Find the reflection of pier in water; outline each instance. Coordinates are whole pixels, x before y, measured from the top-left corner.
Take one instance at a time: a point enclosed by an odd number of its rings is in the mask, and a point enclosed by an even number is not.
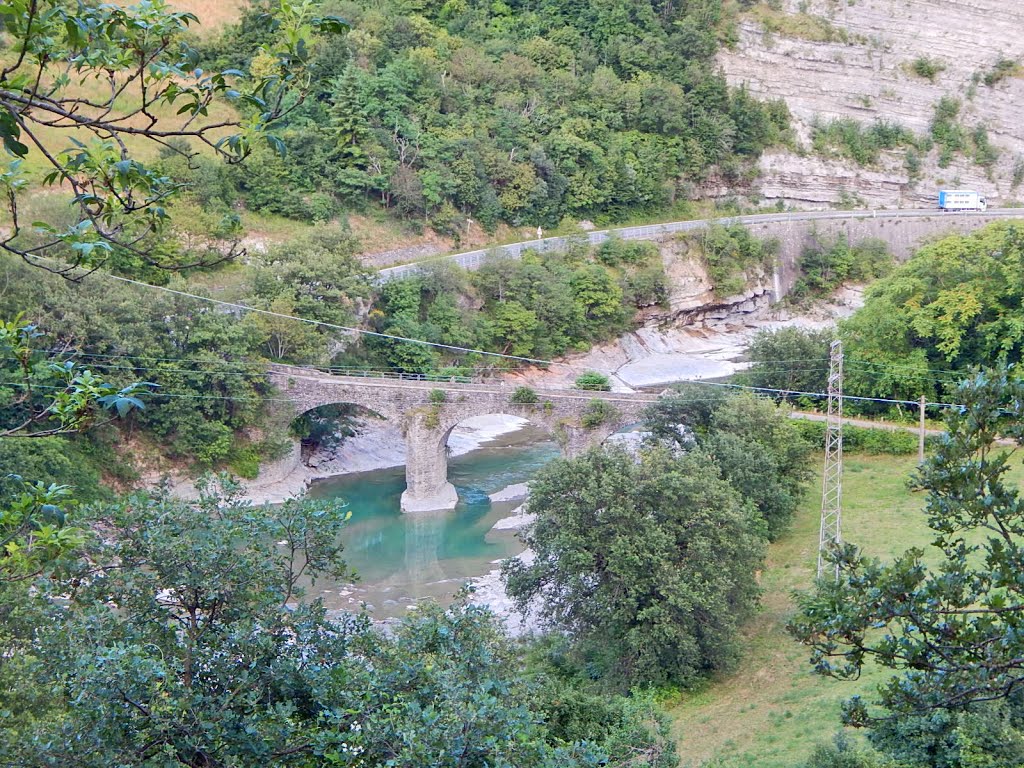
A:
[[[310,597],[322,597],[328,609],[358,611],[361,601],[373,606],[372,617],[380,619],[403,615],[411,604],[424,600],[436,600],[445,605],[467,580],[484,575],[497,567],[494,562],[519,553],[523,548],[513,531],[490,532],[495,522],[509,515],[521,501],[490,502],[487,495],[517,483],[527,482],[538,469],[560,453],[552,440],[537,440],[544,434],[533,427],[503,436],[498,442],[513,445],[480,448],[452,460],[452,479],[459,491],[460,503],[454,511],[403,515],[399,510],[399,497],[405,483],[402,468],[369,471],[313,484],[309,497],[343,499],[352,511],[352,519],[342,533],[345,560],[360,574],[355,585],[320,578],[308,593]]]
[[[440,555],[446,530],[454,513],[447,511],[435,511],[403,516],[402,521],[405,525],[405,572],[403,580],[411,584],[425,584],[442,581],[448,577],[440,561]]]

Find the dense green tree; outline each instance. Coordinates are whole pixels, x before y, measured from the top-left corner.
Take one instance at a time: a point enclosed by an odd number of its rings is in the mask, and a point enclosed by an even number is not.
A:
[[[1018,692],[1005,700],[981,703],[962,711],[936,710],[918,715],[907,715],[880,721],[872,727],[868,735],[870,741],[881,754],[890,758],[899,768],[954,768],[977,765],[1005,768],[1021,765],[1024,760],[1024,707]]]
[[[0,561],[0,589],[5,590],[0,626],[5,651],[0,666],[5,727],[0,733],[0,760],[24,766],[177,766],[193,768],[215,765],[310,766],[314,765],[519,766],[596,766],[629,759],[635,765],[667,768],[676,762],[666,725],[649,703],[586,694],[584,682],[554,683],[544,667],[525,673],[522,662],[489,611],[459,605],[447,611],[428,606],[386,633],[373,628],[366,616],[342,615],[328,620],[320,604],[304,602],[300,584],[319,575],[344,573],[338,534],[348,515],[334,503],[289,503],[278,509],[253,509],[211,486],[197,503],[141,496],[79,512],[79,528],[64,527],[65,553],[39,548],[47,579],[11,581],[10,576],[45,575],[41,565],[8,556]],[[52,492],[30,493],[4,508],[54,516],[61,511]]]
[[[773,540],[787,529],[799,503],[804,496],[810,476],[809,460],[811,448],[785,410],[768,399],[744,394],[728,398],[714,414],[713,432],[702,442],[721,469],[723,477],[748,501],[753,504],[766,523],[769,540]]]
[[[714,415],[732,394],[727,389],[693,383],[673,385],[671,394],[660,398],[656,404],[644,412],[644,425],[656,440],[686,448],[692,446],[698,436],[709,434],[713,429]]]
[[[739,376],[742,383],[750,386],[787,392],[803,392],[816,393],[826,391],[829,359],[829,347],[836,334],[826,330],[810,330],[794,327],[773,330],[761,330],[754,335],[747,354],[752,365]]]
[[[720,296],[728,296],[741,291],[756,271],[770,270],[778,250],[778,242],[774,240],[762,240],[752,235],[747,228],[737,225],[725,227],[715,225],[708,228],[700,237],[699,246],[716,294]]]
[[[849,724],[870,727],[879,746],[913,766],[1013,765],[1021,760],[1020,687],[1023,678],[1019,626],[1024,608],[1019,577],[1023,527],[1019,491],[1006,477],[1012,453],[997,442],[1001,438],[1024,444],[1024,385],[1000,372],[979,374],[963,383],[956,395],[963,408],[948,413],[948,434],[915,478],[915,485],[927,493],[925,515],[935,538],[926,549],[912,548],[888,564],[864,557],[852,543],[834,552],[839,578],[822,580],[815,591],[802,596],[792,628],[797,638],[811,647],[817,672],[842,679],[855,678],[869,662],[897,673],[878,686],[873,704],[856,696],[844,706],[844,717]]]
[[[47,333],[38,340],[51,348],[66,348],[75,370],[90,370],[117,391],[135,382],[150,382],[156,385],[145,399],[147,407],[127,414],[116,423],[125,437],[139,430],[173,456],[207,465],[225,463],[243,449],[255,447],[263,455],[273,455],[283,435],[281,428],[267,421],[265,405],[272,392],[266,377],[267,329],[184,296],[171,296],[109,281],[97,275],[78,284],[44,274],[8,257],[2,265],[9,279],[20,287],[0,297],[0,313],[31,311],[39,330]],[[89,445],[106,471],[131,463],[131,454],[114,456],[110,445],[116,436],[108,430],[75,438]],[[257,425],[265,428],[264,439],[254,447],[245,433]],[[324,301],[320,311],[330,313],[331,305]]]
[[[546,2],[534,9],[505,4],[427,3],[391,0],[374,9],[326,0],[314,4],[324,15],[341,9],[354,28],[340,45],[311,40],[308,67],[316,76],[309,96],[288,115],[280,136],[290,149],[290,170],[259,165],[258,174],[237,178],[248,206],[295,208],[285,215],[299,216],[311,186],[355,206],[373,201],[406,217],[456,233],[467,215],[491,231],[500,223],[555,226],[566,216],[612,219],[667,208],[687,182],[705,178],[717,164],[738,171],[783,136],[789,118],[783,104],[760,104],[745,90],[730,90],[712,63],[719,43],[736,17],[719,3],[669,4],[639,0],[584,7],[571,2]],[[202,45],[210,68],[251,68],[275,36],[256,21],[269,5],[261,2],[221,35]],[[268,198],[260,178],[264,171],[285,187],[274,186],[278,199]]]
[[[533,601],[546,623],[576,640],[578,653],[612,679],[628,684],[692,683],[699,676],[731,666],[737,656],[736,629],[756,604],[758,592],[754,576],[763,556],[763,524],[722,477],[711,458],[697,450],[680,456],[662,448],[644,451],[638,460],[622,449],[594,450],[575,460],[557,460],[542,470],[531,484],[530,511],[538,517],[522,538],[537,557],[528,564],[520,560],[507,560],[502,569],[509,593],[523,609]]]
[[[271,247],[265,255],[253,260],[256,268],[252,271],[252,292],[264,309],[276,301],[291,306],[293,314],[308,320],[344,326],[356,324],[356,312],[360,301],[368,301],[371,294],[369,274],[357,258],[359,244],[351,235],[337,229],[324,227],[291,239],[286,243]],[[333,335],[341,337],[337,330],[307,326],[307,330],[315,330],[322,346]],[[276,332],[298,334],[300,330],[279,328]],[[296,321],[286,321],[301,327]]]
[[[137,261],[147,266],[182,267],[189,261],[163,260],[157,247],[168,218],[166,207],[182,185],[137,157],[142,145],[190,154],[184,140],[192,140],[232,163],[242,161],[260,138],[280,152],[284,144],[268,131],[303,97],[308,85],[308,50],[316,35],[341,31],[344,21],[315,13],[313,3],[277,3],[265,20],[275,30],[245,72],[235,69],[204,71],[185,33],[196,16],[172,10],[161,0],[129,6],[85,3],[72,7],[56,0],[15,0],[5,5],[0,24],[11,43],[11,57],[0,73],[0,140],[11,162],[0,171],[0,186],[10,218],[9,230],[0,241],[0,247],[52,272],[73,273],[77,267],[94,269],[112,257],[113,264]],[[42,162],[46,183],[66,186],[76,219],[67,227],[39,221],[28,227],[20,214],[27,181],[20,161],[25,158]],[[229,104],[248,112],[243,118]],[[210,111],[228,109],[212,118]]]
[[[793,296],[800,297],[811,295],[826,295],[847,281],[864,282],[883,276],[892,269],[892,257],[885,242],[877,239],[868,239],[855,243],[850,243],[848,237],[839,236],[831,240],[814,236],[814,243],[805,247],[799,259],[800,276],[793,288]]]
[[[0,440],[0,494],[13,493],[19,489],[23,478],[30,478],[33,483],[40,482],[46,486],[74,486],[76,498],[83,501],[90,501],[107,496],[109,492],[101,486],[97,455],[109,456],[102,442],[92,443],[83,438],[70,438],[66,436],[54,436],[30,440],[18,439]],[[116,476],[115,467],[111,467],[109,462],[102,462],[112,476]]]
[[[40,438],[77,432],[144,407],[140,395],[148,391],[148,385],[133,383],[120,386],[108,382],[88,368],[79,366],[69,357],[56,356],[39,342],[45,335],[34,325],[27,322],[20,315],[12,320],[0,321],[0,365],[5,378],[0,386],[0,438]]]
[[[910,261],[867,288],[865,306],[840,326],[847,353],[847,391],[859,395],[915,400],[922,394],[932,399],[944,394],[956,377],[948,371],[967,373],[974,367],[1000,362],[1012,365],[1020,361],[1024,344],[1024,317],[1021,299],[1024,292],[1024,230],[1013,224],[995,224],[968,235],[951,235],[921,248]]]
[[[467,349],[472,348],[545,360],[609,337],[626,327],[630,311],[663,295],[664,271],[658,250],[636,244],[618,245],[592,252],[581,243],[565,253],[542,254],[527,252],[521,260],[493,261],[470,273],[458,268],[434,268],[407,279],[390,281],[376,289],[368,321],[373,330]],[[433,368],[465,364],[473,355],[453,350],[436,350],[387,339],[367,339],[362,347],[349,349],[338,361],[366,365],[365,352],[380,365],[415,372],[429,372]]]
[[[516,301],[508,301],[497,304],[494,313],[494,328],[498,338],[504,342],[501,353],[523,356],[531,353],[535,346],[535,335],[538,329],[539,323],[535,314]]]
[[[799,429],[788,416],[787,412],[769,399],[745,394],[735,394],[711,387],[692,384],[677,387],[675,392],[660,399],[645,411],[645,425],[655,440],[682,450],[699,449],[712,457],[722,476],[758,513],[764,521],[768,538],[773,541],[787,528],[805,491],[809,477],[808,458],[811,447],[802,437]]]

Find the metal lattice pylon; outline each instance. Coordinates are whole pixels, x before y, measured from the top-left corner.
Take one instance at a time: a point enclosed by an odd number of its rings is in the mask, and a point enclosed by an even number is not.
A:
[[[843,464],[842,419],[843,354],[841,341],[835,340],[830,346],[830,366],[828,382],[828,399],[821,515],[817,570],[818,579],[822,577],[825,564],[825,554],[829,547],[841,541],[842,484]]]

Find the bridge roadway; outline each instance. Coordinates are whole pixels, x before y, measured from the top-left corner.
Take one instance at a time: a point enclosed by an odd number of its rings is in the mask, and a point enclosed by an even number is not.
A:
[[[498,259],[519,259],[526,250],[542,251],[555,251],[565,249],[570,243],[581,242],[597,245],[614,236],[626,240],[655,240],[672,234],[704,229],[713,224],[727,226],[735,224],[764,228],[771,225],[859,222],[867,220],[881,220],[880,225],[925,220],[934,224],[937,229],[948,223],[950,229],[977,221],[978,225],[994,219],[1024,218],[1024,208],[993,209],[983,212],[945,212],[932,209],[874,209],[847,211],[813,211],[761,214],[663,223],[594,231],[577,235],[541,238],[443,256],[433,257],[379,270],[377,279],[384,281],[408,277],[431,265],[449,263],[471,270],[478,269],[482,264]]]
[[[447,440],[453,428],[469,417],[496,414],[517,416],[549,429],[555,435],[565,455],[572,456],[604,441],[609,435],[640,420],[643,410],[659,398],[655,394],[536,389],[537,403],[512,403],[515,386],[461,381],[428,381],[404,379],[396,374],[334,375],[300,367],[273,365],[268,373],[271,381],[290,404],[292,417],[323,405],[348,403],[357,405],[400,425],[406,445],[406,489],[402,496],[402,510],[407,512],[452,509],[457,501],[457,493],[447,478]]]

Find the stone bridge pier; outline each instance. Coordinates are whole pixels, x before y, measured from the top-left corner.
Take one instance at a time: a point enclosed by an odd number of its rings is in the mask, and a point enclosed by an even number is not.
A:
[[[482,413],[463,403],[445,403],[410,412],[406,416],[404,433],[406,445],[406,490],[402,493],[401,506],[404,513],[454,508],[458,500],[456,489],[448,480],[448,439],[455,427],[465,419],[478,415],[500,414],[518,416],[538,425],[542,425],[552,432],[560,446],[563,456],[569,458],[579,455],[591,447],[599,445],[616,431],[639,420],[639,411],[632,411],[628,416],[619,411],[604,423],[588,428],[581,425],[578,418],[555,415],[556,409],[537,405],[529,406],[504,403],[499,409],[485,408]]]
[[[291,402],[294,416],[326,404],[352,403],[373,411],[402,426],[406,449],[406,485],[401,504],[405,513],[455,508],[458,499],[456,490],[448,480],[448,437],[459,423],[470,417],[494,414],[517,416],[549,429],[561,445],[563,454],[570,457],[604,441],[611,434],[640,420],[643,409],[658,399],[656,395],[568,390],[536,390],[536,403],[512,403],[514,387],[491,384],[410,381],[393,378],[369,378],[330,375],[316,370],[274,365],[269,376],[285,399]]]

